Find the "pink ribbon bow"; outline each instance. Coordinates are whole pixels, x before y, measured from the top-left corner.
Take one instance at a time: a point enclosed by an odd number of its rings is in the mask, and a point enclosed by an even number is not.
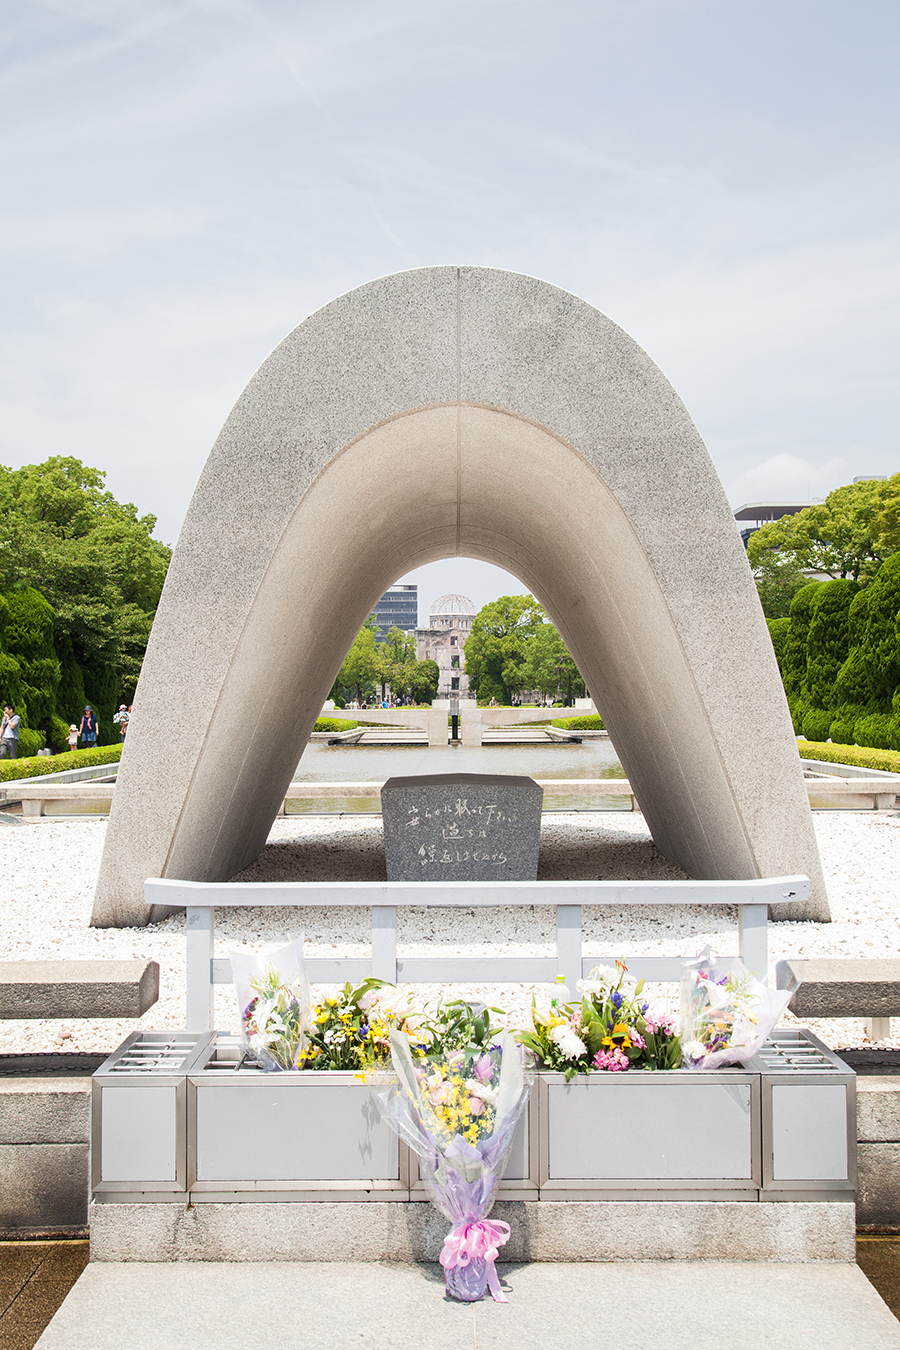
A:
[[[451,1229],[445,1239],[439,1260],[445,1269],[469,1264],[473,1259],[483,1258],[487,1265],[487,1280],[494,1302],[509,1303],[500,1285],[495,1266],[499,1248],[509,1240],[511,1230],[507,1223],[500,1221],[480,1220],[458,1224]]]

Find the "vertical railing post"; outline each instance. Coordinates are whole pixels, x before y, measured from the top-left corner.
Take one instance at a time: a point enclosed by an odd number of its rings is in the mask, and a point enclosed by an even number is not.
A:
[[[768,913],[767,904],[740,904],[739,909],[739,927],[740,957],[745,967],[754,973],[761,982],[766,983],[768,974],[767,925]]]
[[[212,976],[212,960],[214,945],[214,909],[210,906],[187,906],[186,914],[186,1030],[191,1031],[212,1030],[214,1023],[214,986]]]
[[[393,984],[397,981],[396,907],[390,905],[372,905],[372,972],[375,977]]]
[[[582,907],[578,905],[561,905],[557,906],[557,974],[563,976],[574,998],[576,991],[576,984],[582,977]]]

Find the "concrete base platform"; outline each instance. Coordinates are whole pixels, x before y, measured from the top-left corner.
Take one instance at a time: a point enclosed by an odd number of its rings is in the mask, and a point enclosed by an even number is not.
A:
[[[658,1260],[731,1260],[800,1263],[852,1263],[855,1258],[855,1206],[851,1203],[810,1203],[544,1201],[496,1203],[490,1217],[508,1222],[513,1232],[503,1254],[513,1261],[570,1262],[609,1262]],[[186,1208],[182,1203],[92,1204],[90,1211],[91,1253],[93,1262],[251,1262],[342,1261],[399,1262],[436,1261],[449,1225],[430,1203],[372,1201],[365,1203],[208,1203]]]
[[[331,1350],[342,1345],[377,1350],[595,1350],[599,1344],[629,1350],[763,1350],[787,1344],[824,1350],[899,1350],[900,1325],[856,1265],[656,1262],[605,1265],[509,1264],[499,1267],[510,1303],[465,1305],[445,1298],[441,1267],[378,1263],[266,1264],[90,1264],[37,1343],[37,1350],[171,1350],[245,1350],[249,1345],[288,1346],[293,1350]]]

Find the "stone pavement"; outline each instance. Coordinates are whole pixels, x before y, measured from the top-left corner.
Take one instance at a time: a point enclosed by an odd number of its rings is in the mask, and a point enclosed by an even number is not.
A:
[[[37,1350],[241,1350],[258,1344],[289,1350],[331,1350],[365,1346],[366,1350],[593,1350],[606,1345],[623,1350],[770,1350],[786,1345],[821,1350],[900,1350],[900,1325],[856,1265],[820,1263],[806,1265],[721,1262],[538,1263],[499,1267],[511,1302],[465,1305],[445,1299],[440,1266],[366,1263],[91,1263],[37,1343]]]

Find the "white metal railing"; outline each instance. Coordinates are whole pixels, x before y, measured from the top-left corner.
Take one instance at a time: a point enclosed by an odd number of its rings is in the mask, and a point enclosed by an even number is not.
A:
[[[767,904],[808,901],[810,880],[802,875],[782,878],[735,881],[577,881],[409,883],[405,882],[206,883],[154,878],[144,882],[147,904],[186,909],[187,1029],[197,1031],[213,1027],[213,985],[231,981],[230,960],[214,957],[215,908],[230,907],[371,907],[371,958],[309,958],[305,964],[314,983],[354,982],[372,975],[392,983],[541,983],[562,975],[571,986],[604,958],[582,955],[582,906],[629,906],[735,905],[738,909],[739,954],[745,965],[765,981],[767,977]],[[396,908],[431,906],[453,908],[518,907],[550,904],[556,907],[556,956],[492,957],[398,957]],[[684,957],[624,957],[631,974],[650,980],[679,980]]]

